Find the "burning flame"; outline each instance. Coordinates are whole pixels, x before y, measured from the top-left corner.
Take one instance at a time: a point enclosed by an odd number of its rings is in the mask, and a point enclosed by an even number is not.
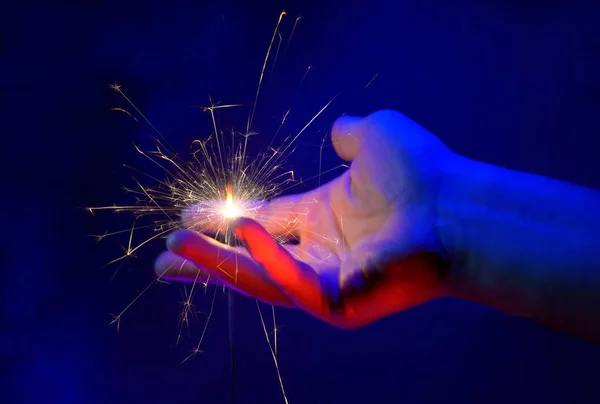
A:
[[[222,211],[223,216],[228,219],[232,219],[240,216],[241,212],[240,208],[234,204],[233,200],[232,183],[228,181],[226,191],[226,198],[225,205]]]

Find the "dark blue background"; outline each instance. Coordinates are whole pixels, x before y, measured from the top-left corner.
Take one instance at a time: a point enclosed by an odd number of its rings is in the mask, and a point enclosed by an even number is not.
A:
[[[159,2],[50,1],[43,4],[3,4],[0,19],[0,92],[2,267],[1,367],[3,403],[226,403],[229,399],[229,368],[225,295],[220,293],[203,348],[206,352],[179,366],[202,329],[202,314],[191,331],[194,338],[175,346],[181,285],[160,285],[150,290],[123,316],[119,336],[109,322],[152,278],[152,261],[163,247],[163,240],[152,244],[123,266],[100,267],[119,253],[123,238],[97,243],[90,235],[123,228],[131,222],[126,215],[90,215],[81,207],[132,201],[120,188],[132,175],[121,167],[125,163],[145,167],[132,148],[132,141],[150,147],[148,129],[109,108],[126,105],[108,86],[116,80],[177,149],[186,152],[190,140],[210,133],[208,116],[188,106],[207,104],[208,94],[226,103],[251,102],[263,56],[279,12],[284,8],[289,12],[283,31],[288,35],[296,15],[303,15],[293,40],[259,106],[256,127],[267,135],[288,106],[294,106],[290,128],[297,128],[341,89],[345,92],[300,140],[299,150],[288,164],[305,178],[315,174],[318,144],[334,118],[342,113],[363,114],[382,108],[397,108],[434,132],[456,151],[476,159],[598,188],[600,111],[600,3],[592,1],[367,1],[209,2]],[[600,348],[473,304],[447,299],[407,311],[356,332],[343,332],[327,326],[298,311],[279,309],[279,360],[290,403],[458,402],[462,403],[599,402]],[[239,298],[237,317],[238,363],[238,403],[277,403],[283,401],[253,300]],[[325,168],[338,164],[330,148],[326,150]],[[299,90],[298,83],[310,63],[314,68]],[[209,298],[198,298],[198,308],[206,312]],[[362,88],[376,72],[380,74],[367,91]],[[241,125],[233,117],[225,126]]]

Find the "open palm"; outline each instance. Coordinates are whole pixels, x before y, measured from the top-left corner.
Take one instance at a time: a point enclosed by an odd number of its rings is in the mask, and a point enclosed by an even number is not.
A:
[[[356,328],[390,314],[424,302],[441,294],[440,281],[443,274],[443,255],[436,228],[436,193],[442,179],[443,169],[453,155],[437,138],[402,115],[393,111],[380,111],[362,119],[342,116],[332,128],[332,141],[339,156],[351,163],[349,170],[331,182],[307,193],[278,198],[259,208],[254,219],[240,218],[230,224],[245,249],[226,246],[194,231],[177,231],[168,238],[169,251],[157,259],[156,272],[168,278],[185,281],[198,279],[199,274],[206,274],[242,293],[275,305],[301,308],[318,318],[342,328]],[[299,245],[282,244],[275,240],[298,238]]]

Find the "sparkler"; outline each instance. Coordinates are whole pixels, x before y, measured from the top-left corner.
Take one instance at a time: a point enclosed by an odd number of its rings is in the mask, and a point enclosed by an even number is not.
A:
[[[163,179],[135,170],[140,176],[154,182],[153,186],[144,186],[144,181],[134,177],[135,188],[124,188],[136,197],[138,203],[126,206],[109,206],[89,208],[90,213],[106,210],[117,212],[128,211],[133,213],[135,217],[132,227],[125,231],[102,234],[97,240],[122,233],[128,233],[128,241],[123,254],[108,263],[113,264],[130,257],[143,246],[155,239],[164,237],[173,230],[182,228],[211,233],[229,245],[235,243],[229,223],[236,217],[243,216],[258,219],[264,223],[274,219],[270,217],[261,217],[256,201],[269,200],[286,191],[296,184],[293,171],[282,170],[283,163],[295,149],[296,141],[330,105],[335,97],[319,109],[297,133],[289,135],[278,147],[273,146],[273,140],[265,151],[249,159],[247,153],[249,139],[255,134],[251,129],[266,69],[275,41],[279,39],[275,60],[283,37],[280,31],[280,25],[286,13],[282,12],[279,17],[264,60],[245,132],[241,133],[234,131],[227,133],[218,127],[216,113],[221,110],[244,107],[240,104],[221,104],[210,101],[210,105],[200,108],[211,116],[212,132],[210,136],[192,142],[193,149],[190,160],[181,159],[169,146],[164,137],[135,105],[118,84],[110,86],[122,96],[133,109],[134,114],[122,108],[112,108],[128,115],[137,122],[147,124],[155,133],[155,150],[145,151],[135,146],[137,152],[148,159],[165,174]],[[180,320],[179,342],[184,328],[189,326],[189,319],[194,313],[193,299],[200,284],[207,290],[209,279],[201,279],[201,273],[196,270],[196,277],[189,291],[186,289]],[[227,290],[231,371],[231,401],[235,402],[235,316],[234,293],[231,289]],[[281,376],[277,356],[277,327],[274,308],[272,306],[273,336],[271,340],[260,306],[257,301],[257,308],[265,336],[273,359],[284,401],[288,402]],[[198,354],[212,314],[216,293],[215,289],[205,324],[198,342],[184,362]],[[149,285],[123,310],[112,318],[118,329],[123,314],[153,285],[163,280],[160,275]],[[153,229],[153,235],[138,244],[134,244],[134,236],[145,228]],[[282,131],[290,113],[290,109],[284,113],[274,137]],[[314,178],[346,166],[342,164],[322,173],[319,161],[319,173]],[[286,51],[300,19],[295,20],[287,45]],[[300,82],[304,81],[310,69],[310,65]],[[326,145],[322,142],[319,157]],[[180,270],[190,263],[183,263]],[[145,222],[148,218],[153,219],[150,223]],[[237,280],[237,269],[233,281]],[[224,257],[223,262],[231,258]]]
[[[229,287],[227,296],[228,300],[228,323],[229,331],[230,353],[231,379],[231,402],[235,404],[235,351],[234,328],[234,291]],[[237,217],[239,213],[239,211],[233,203],[233,172],[230,167],[226,172],[226,200],[223,213],[224,217],[231,219]],[[225,239],[225,243],[229,245],[233,245],[233,236],[230,224],[228,222]]]

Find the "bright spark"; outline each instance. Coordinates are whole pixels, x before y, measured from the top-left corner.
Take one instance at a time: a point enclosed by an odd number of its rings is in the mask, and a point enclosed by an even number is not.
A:
[[[110,264],[135,256],[136,251],[153,240],[164,237],[175,229],[188,229],[211,234],[223,239],[228,224],[232,219],[242,216],[258,219],[262,222],[276,219],[260,216],[260,201],[268,201],[298,184],[292,172],[283,168],[287,159],[295,151],[297,140],[329,106],[337,96],[333,98],[308,119],[298,132],[289,132],[284,135],[284,140],[277,145],[274,141],[279,134],[288,131],[286,123],[290,113],[289,108],[283,115],[278,128],[271,138],[269,146],[257,155],[247,156],[248,142],[257,133],[251,130],[268,63],[272,58],[271,75],[284,37],[280,31],[280,27],[286,11],[280,13],[261,68],[253,104],[251,104],[245,133],[223,131],[218,124],[216,110],[245,107],[241,104],[229,103],[223,104],[215,103],[209,96],[210,106],[199,107],[211,117],[211,133],[192,142],[192,151],[189,159],[181,158],[169,145],[165,138],[124,92],[120,84],[114,83],[110,87],[122,96],[129,105],[132,112],[122,108],[112,109],[127,115],[141,125],[147,125],[156,133],[154,150],[143,150],[134,145],[136,151],[162,172],[158,176],[132,169],[139,175],[133,178],[136,187],[124,189],[136,198],[136,203],[85,208],[93,215],[101,211],[130,212],[134,217],[133,224],[130,229],[95,236],[99,240],[119,234],[127,235],[127,244],[122,246],[125,254],[112,260]],[[177,338],[178,344],[185,329],[189,331],[190,320],[197,314],[193,300],[197,293],[196,283],[203,287],[206,294],[209,279],[201,279],[199,271],[190,290],[186,290],[179,321],[180,329]],[[284,400],[288,402],[279,368],[277,345],[277,327],[274,308],[272,309],[273,331],[271,339],[259,305],[259,315],[275,366]],[[217,290],[222,289],[216,287],[199,341],[184,362],[202,352],[201,345],[213,312]],[[113,316],[113,322],[120,328],[122,317],[129,309],[152,285],[162,282],[162,274],[145,288],[119,313]],[[150,227],[154,233],[142,241],[138,241],[139,235]],[[301,16],[295,20],[286,48],[286,53]],[[342,165],[322,173],[319,161],[319,174],[310,180],[330,171],[346,167]],[[314,235],[329,243],[337,242],[324,235]],[[303,83],[312,66],[311,64],[299,81],[299,86]],[[303,256],[315,258],[310,251],[300,251]],[[323,140],[319,153],[320,161],[325,144]],[[291,232],[299,223],[289,223]],[[232,257],[223,257],[223,263]],[[274,44],[278,41],[273,53]]]
[[[234,205],[232,194],[228,193],[226,197],[226,201],[223,207],[222,211],[222,215],[227,219],[233,219],[239,217],[243,211],[240,207],[235,204]]]

